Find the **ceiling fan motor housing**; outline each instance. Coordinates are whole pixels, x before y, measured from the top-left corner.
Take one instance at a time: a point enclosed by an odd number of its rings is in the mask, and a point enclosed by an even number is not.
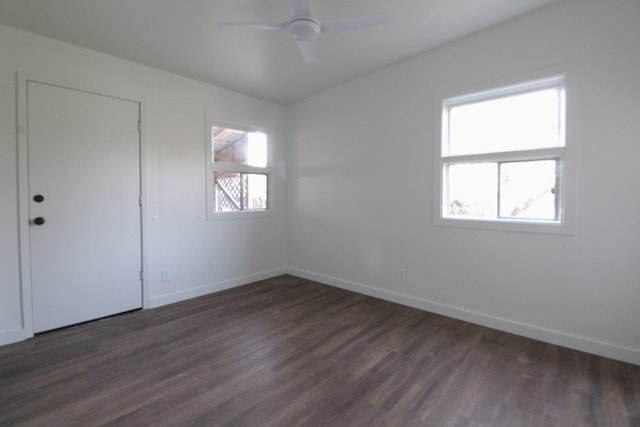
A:
[[[321,27],[319,23],[313,19],[307,18],[299,18],[290,21],[287,25],[287,30],[292,36],[296,41],[306,42],[310,42],[315,40],[318,36],[321,31]]]

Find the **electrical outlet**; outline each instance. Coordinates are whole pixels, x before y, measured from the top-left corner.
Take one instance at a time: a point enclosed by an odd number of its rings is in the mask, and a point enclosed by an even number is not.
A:
[[[168,282],[170,279],[169,272],[167,269],[163,269],[162,271],[161,269],[161,282]]]
[[[397,278],[398,282],[402,283],[405,281],[405,277],[406,269],[402,268],[398,268],[397,274]]]

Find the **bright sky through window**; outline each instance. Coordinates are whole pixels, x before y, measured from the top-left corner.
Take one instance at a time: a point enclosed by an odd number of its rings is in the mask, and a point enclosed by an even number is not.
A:
[[[562,145],[560,134],[560,117],[559,112],[560,96],[558,88],[551,88],[542,90],[465,104],[451,107],[449,111],[449,136],[446,150],[448,155],[472,154],[533,149],[547,147],[557,147]]]
[[[248,133],[248,163],[250,166],[261,167],[267,167],[267,138],[266,134],[262,133],[254,132]]]

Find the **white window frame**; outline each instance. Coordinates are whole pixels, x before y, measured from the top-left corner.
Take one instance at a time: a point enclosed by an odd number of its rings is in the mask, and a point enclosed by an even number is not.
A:
[[[269,130],[263,128],[225,121],[213,120],[215,121],[206,120],[205,156],[206,162],[206,204],[207,220],[233,219],[261,217],[270,215],[273,210],[273,183],[272,150],[273,144]],[[215,212],[215,189],[214,172],[225,172],[266,175],[267,183],[267,205],[266,209],[254,210],[247,210],[228,212]],[[267,163],[266,167],[258,167],[254,166],[219,162],[219,163],[214,162],[212,146],[212,127],[227,128],[252,133],[262,133],[266,135],[267,141]]]
[[[483,88],[452,96],[439,96],[438,101],[437,116],[438,130],[436,135],[434,173],[435,194],[434,207],[434,225],[441,226],[509,231],[560,234],[573,234],[572,214],[573,182],[572,176],[574,157],[568,143],[566,123],[567,113],[566,91],[567,87],[567,73],[562,73],[549,77],[521,80],[525,83],[497,84],[491,88]],[[447,176],[446,169],[449,165],[476,163],[506,163],[539,160],[555,160],[557,172],[556,192],[556,220],[547,220],[508,218],[499,217],[495,218],[475,218],[448,216],[444,212],[449,205],[447,198]],[[449,155],[445,148],[448,144],[449,111],[457,106],[531,92],[549,88],[558,88],[560,92],[560,126],[561,146],[557,147],[475,154]]]

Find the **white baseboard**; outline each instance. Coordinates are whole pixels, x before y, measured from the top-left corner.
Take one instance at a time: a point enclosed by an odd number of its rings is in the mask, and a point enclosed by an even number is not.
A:
[[[148,308],[153,308],[205,295],[258,281],[278,276],[287,273],[286,268],[279,268],[245,276],[243,276],[212,284],[154,297],[150,298],[150,303]],[[27,333],[26,329],[13,329],[15,330],[0,331],[0,346],[6,345],[22,341],[33,337],[33,334]]]
[[[279,268],[245,276],[243,276],[203,286],[192,288],[171,293],[152,297],[149,300],[149,309],[198,297],[258,281],[286,274],[287,270],[284,268]]]
[[[32,337],[32,334],[27,333],[25,329],[13,329],[15,330],[0,331],[0,346],[6,345],[14,343],[25,340]]]
[[[441,315],[488,327],[545,342],[609,358],[640,365],[640,349],[623,346],[586,337],[570,334],[560,331],[549,329],[462,308],[377,288],[354,282],[294,268],[288,268],[287,272],[292,275],[385,300]]]

